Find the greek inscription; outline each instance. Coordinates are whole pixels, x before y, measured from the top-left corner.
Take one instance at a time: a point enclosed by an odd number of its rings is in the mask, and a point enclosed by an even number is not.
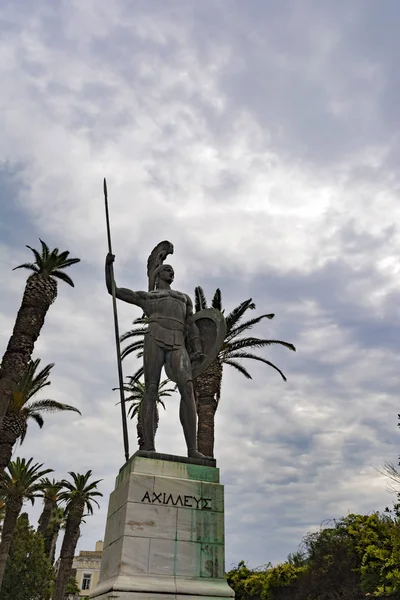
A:
[[[209,501],[211,504],[211,498],[202,498],[201,500],[203,501],[204,505],[202,506],[202,510],[211,510],[211,506],[208,505]]]
[[[198,498],[194,496],[186,495],[183,496],[179,495],[175,497],[171,494],[168,495],[164,492],[157,493],[152,491],[152,497],[147,490],[142,499],[141,502],[147,502],[151,504],[157,504],[179,506],[196,509],[197,510],[212,510],[211,503],[212,498],[204,498],[202,497]]]
[[[199,504],[201,500],[201,499],[202,498],[198,499],[195,497],[193,497],[196,503],[196,509],[202,508],[199,505]]]

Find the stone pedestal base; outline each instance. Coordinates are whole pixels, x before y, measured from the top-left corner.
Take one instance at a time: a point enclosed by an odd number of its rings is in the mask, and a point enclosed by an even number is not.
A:
[[[120,471],[115,488],[110,497],[99,584],[90,597],[97,600],[170,600],[174,599],[193,600],[197,596],[203,600],[215,598],[231,598],[235,595],[224,578],[224,509],[223,486],[219,484],[219,469],[209,465],[215,462],[160,455],[151,458],[135,455]]]

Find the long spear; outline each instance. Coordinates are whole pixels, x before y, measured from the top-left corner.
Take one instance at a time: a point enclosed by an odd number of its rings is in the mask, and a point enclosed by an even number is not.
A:
[[[114,323],[116,347],[117,360],[119,383],[121,412],[122,420],[123,437],[125,456],[127,462],[129,459],[129,446],[127,424],[125,400],[123,382],[123,376],[121,356],[119,330],[115,286],[113,264],[111,264],[112,293],[113,307]],[[108,197],[106,180],[104,177],[104,184],[103,182],[104,191],[105,207],[107,231],[109,253],[112,254],[112,249],[109,217],[108,202]]]

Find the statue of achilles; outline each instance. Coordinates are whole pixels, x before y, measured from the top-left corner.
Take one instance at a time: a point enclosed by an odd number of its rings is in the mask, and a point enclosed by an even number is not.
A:
[[[206,336],[212,342],[207,344],[208,354],[205,354],[196,318],[200,313],[193,314],[192,302],[188,295],[171,289],[171,285],[174,279],[174,272],[171,266],[163,263],[167,255],[173,253],[173,247],[170,242],[164,241],[157,245],[149,257],[147,265],[149,285],[147,291],[134,291],[124,288],[115,287],[116,298],[140,307],[149,320],[148,330],[145,336],[143,361],[144,367],[145,391],[141,413],[144,439],[143,451],[155,451],[154,437],[155,433],[155,412],[162,366],[165,366],[166,374],[176,383],[181,396],[180,409],[180,418],[187,446],[188,457],[203,458],[202,454],[197,451],[196,436],[196,409],[193,385],[193,372],[203,371],[215,357],[220,348],[224,335],[223,329],[225,324],[222,315],[217,317],[209,311],[203,318],[203,322],[208,321],[214,324],[214,336],[209,334],[210,324],[205,328]],[[112,294],[112,276],[111,266],[114,261],[114,255],[109,253],[106,258],[105,270],[107,290]]]

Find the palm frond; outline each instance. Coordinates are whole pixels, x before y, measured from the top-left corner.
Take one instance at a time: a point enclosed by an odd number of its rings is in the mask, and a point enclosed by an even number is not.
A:
[[[136,382],[141,383],[141,385],[144,385],[144,383],[140,381],[141,378],[143,374],[139,374],[140,369],[133,374],[134,375],[127,376],[127,377],[129,384],[129,385],[133,385]]]
[[[121,351],[121,359],[123,360],[133,352],[137,351],[138,350],[142,351],[144,344],[144,342],[140,342],[139,346],[135,341],[134,343],[130,344],[123,349]],[[139,353],[138,353],[136,358],[140,358]]]
[[[12,400],[10,406],[11,410],[18,411],[25,405],[27,401],[45,387],[51,384],[51,382],[47,381],[51,371],[54,366],[54,362],[44,367],[40,372],[36,372],[40,363],[40,359],[35,359],[29,363],[23,377],[12,396]]]
[[[82,474],[73,472],[68,472],[72,479],[72,481],[65,479],[61,482],[63,489],[59,496],[60,501],[65,502],[67,513],[74,506],[83,502],[88,510],[89,514],[92,514],[93,510],[91,502],[93,502],[99,506],[98,502],[93,497],[98,497],[103,495],[96,489],[101,480],[94,481],[89,483],[89,480],[92,474],[90,469],[86,474]]]
[[[27,459],[19,457],[13,461],[10,461],[0,480],[0,496],[9,500],[16,499],[29,500],[33,503],[36,496],[42,495],[41,490],[41,483],[40,479],[44,476],[53,471],[53,469],[42,469],[43,465],[38,463],[32,464],[33,458]]]
[[[222,301],[221,290],[218,288],[217,288],[214,294],[211,305],[213,307],[212,308],[222,311]]]
[[[126,402],[131,404],[128,410],[128,415],[131,419],[140,414],[140,409],[144,398],[145,390],[145,384],[141,381],[139,381],[138,371],[135,375],[128,377],[128,383],[124,385],[124,390],[130,395],[124,399]],[[175,392],[175,388],[165,388],[171,381],[167,378],[162,381],[159,385],[158,391],[157,404],[161,404],[165,410],[166,407],[161,398],[164,397],[170,397],[173,392]],[[119,389],[118,387],[113,389]]]
[[[30,411],[28,417],[32,419],[37,423],[40,428],[42,428],[44,424],[44,420],[40,413],[35,411]],[[27,428],[25,428],[25,431],[23,436],[21,436],[21,443],[22,443],[24,439],[26,434]]]
[[[248,310],[254,310],[256,307],[251,298],[238,305],[235,309],[234,309],[227,315],[226,320],[227,332],[229,333],[234,326],[239,323],[244,314]]]
[[[80,260],[82,259],[76,258],[65,260],[61,260],[61,255],[59,255],[57,263],[57,270],[64,269],[69,267],[82,261]]]
[[[239,335],[248,329],[251,329],[255,325],[262,321],[265,318],[269,319],[273,319],[275,315],[271,313],[272,314],[264,314],[257,317],[249,320],[236,327],[233,327],[227,335],[225,339],[226,341],[230,340]]]
[[[128,410],[128,416],[132,419],[140,412],[140,408],[141,404],[139,401],[137,404],[131,404]]]
[[[128,354],[138,350],[142,350],[144,346],[144,340],[138,340],[128,345],[124,350],[129,350]]]
[[[48,379],[54,366],[54,363],[50,363],[38,372],[36,372],[40,364],[40,359],[38,358],[31,361],[24,375],[24,376],[17,389],[23,393],[27,401],[46,386],[51,385],[51,383]]]
[[[54,400],[50,399],[42,399],[44,400],[39,400],[31,403],[27,408],[28,411],[33,410],[34,412],[38,411],[49,412],[68,411],[72,411],[77,413],[81,415],[80,410],[73,406],[58,402]]]
[[[130,393],[132,389],[132,387],[128,384],[124,384],[123,387],[124,392]],[[116,388],[112,388],[112,391],[118,391],[122,388],[118,387],[114,387]],[[119,404],[120,404],[120,402],[116,403]]]
[[[274,369],[280,374],[284,381],[287,381],[287,379],[281,370],[275,365],[271,362],[267,360],[262,357],[255,355],[251,353],[241,352],[237,352],[230,355],[229,360],[236,359],[249,359],[258,361],[268,365]],[[224,362],[226,364],[230,364]]]
[[[53,270],[55,271],[52,271],[51,276],[61,280],[68,284],[72,287],[74,287],[74,284],[72,280],[67,274],[62,271],[57,270]]]
[[[203,290],[201,286],[197,286],[194,291],[195,297],[195,312],[199,312],[199,311],[204,309],[207,308],[207,301]]]
[[[19,438],[19,443],[21,446],[24,441],[27,433],[27,425],[25,421],[21,434]],[[42,428],[41,427],[40,423],[38,423],[40,428]]]
[[[35,259],[35,262],[41,271],[43,264],[44,260],[43,259],[43,254],[41,254],[34,248],[28,245],[26,245],[27,248],[31,250],[34,255]]]
[[[223,363],[231,366],[237,370],[242,374],[248,379],[252,379],[251,375],[249,373],[245,368],[245,367],[236,361],[231,359],[227,360]]]
[[[142,327],[144,328],[139,328],[131,330],[126,332],[120,336],[120,341],[121,343],[131,338],[140,336],[141,337],[145,335],[148,330],[147,327]]]
[[[66,259],[67,260],[70,253],[69,251],[64,251],[59,254],[58,255],[58,262],[61,264],[65,263]],[[80,260],[79,258],[78,261]]]
[[[42,248],[42,252],[43,260],[45,263],[49,257],[50,251],[48,246],[44,241],[39,238]],[[57,249],[56,249],[57,251],[59,250]]]
[[[249,337],[247,338],[243,338],[229,342],[223,348],[222,352],[222,356],[227,353],[239,350],[243,348],[261,348],[266,346],[275,345],[281,345],[295,352],[295,348],[293,344],[279,340],[271,340]]]
[[[175,392],[175,389],[173,388],[169,388],[171,389],[163,390],[159,390],[159,398],[162,397],[171,397],[171,394]]]
[[[54,248],[43,265],[43,269],[52,274],[55,269],[57,268],[58,258],[58,248]]]
[[[144,369],[143,365],[140,367],[139,367],[132,377],[132,378],[136,379],[140,379],[144,374]]]
[[[39,271],[39,269],[36,264],[32,263],[24,263],[20,265],[12,269],[12,270],[16,270],[21,268],[25,268],[33,271],[36,273],[40,272]]]

